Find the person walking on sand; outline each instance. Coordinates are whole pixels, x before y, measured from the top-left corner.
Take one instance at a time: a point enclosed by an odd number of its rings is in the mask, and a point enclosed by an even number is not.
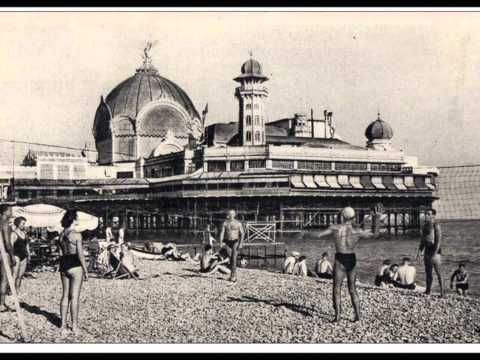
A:
[[[237,260],[238,250],[242,248],[244,237],[244,232],[243,225],[236,219],[236,215],[235,210],[229,210],[227,217],[222,226],[219,238],[220,247],[222,247],[224,242],[231,249],[230,256],[230,268],[231,272],[230,277],[230,281],[236,282],[236,266]]]
[[[355,314],[354,321],[360,321],[360,302],[356,288],[356,278],[357,274],[356,267],[356,258],[355,249],[359,239],[364,238],[371,237],[375,234],[369,231],[365,231],[354,227],[353,223],[355,216],[355,212],[353,208],[349,207],[345,207],[341,213],[344,223],[337,225],[332,225],[326,230],[319,232],[317,236],[321,237],[334,234],[335,249],[336,249],[334,266],[333,271],[333,303],[335,315],[333,322],[339,322],[341,318],[341,287],[344,279],[347,278],[348,288]]]
[[[426,277],[426,289],[425,294],[430,295],[433,281],[433,269],[436,272],[440,289],[440,296],[444,297],[443,283],[441,273],[441,250],[442,234],[440,225],[435,220],[436,212],[433,208],[426,211],[426,220],[422,230],[422,235],[419,248],[417,255],[417,260],[423,250],[424,256],[424,261]]]
[[[15,311],[6,305],[6,298],[7,294],[8,284],[7,274],[5,268],[9,268],[12,274],[16,263],[13,247],[10,240],[12,229],[10,222],[12,218],[12,209],[10,206],[0,205],[1,216],[0,220],[1,234],[0,239],[3,243],[4,248],[6,251],[6,258],[7,264],[4,264],[2,256],[0,259],[0,312],[5,312],[9,311],[12,312]]]
[[[451,277],[450,282],[450,288],[453,288],[453,285],[455,282],[456,290],[459,295],[466,296],[469,288],[469,284],[468,281],[469,275],[467,271],[465,269],[465,265],[464,263],[460,263],[457,270],[455,270]]]
[[[66,335],[67,329],[67,320],[69,309],[70,308],[72,323],[72,330],[74,334],[79,334],[78,319],[80,302],[79,301],[83,281],[88,281],[88,274],[82,242],[82,237],[81,233],[76,231],[77,219],[77,210],[67,210],[61,220],[61,224],[64,229],[59,238],[60,260],[60,265],[59,269],[61,277],[63,291],[62,294],[60,310],[61,316],[61,325],[62,333]]]

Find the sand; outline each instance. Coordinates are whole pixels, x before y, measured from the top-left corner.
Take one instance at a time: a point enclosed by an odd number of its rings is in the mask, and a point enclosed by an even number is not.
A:
[[[331,281],[303,278],[258,270],[240,269],[236,285],[228,282],[222,274],[203,276],[197,272],[197,266],[186,262],[153,261],[140,260],[140,268],[145,280],[110,280],[91,277],[82,290],[80,320],[81,333],[75,337],[72,333],[62,338],[59,328],[59,305],[61,290],[59,274],[54,272],[34,273],[35,279],[29,278],[24,280],[21,299],[27,330],[32,342],[41,343],[341,343],[478,343],[480,339],[480,300],[450,295],[446,299],[400,290],[385,290],[366,285],[358,287],[363,311],[361,322],[354,323],[352,310],[345,284],[342,294],[343,318],[339,324],[330,323],[333,317],[331,301]],[[0,342],[17,341],[19,334],[15,313],[0,313]],[[7,303],[13,306],[12,298],[8,298]]]

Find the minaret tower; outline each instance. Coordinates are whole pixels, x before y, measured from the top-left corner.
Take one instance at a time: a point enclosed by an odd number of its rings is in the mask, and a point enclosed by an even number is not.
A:
[[[239,101],[239,135],[240,145],[266,145],[265,122],[265,100],[268,95],[268,90],[262,84],[269,79],[262,74],[262,68],[260,63],[252,58],[250,52],[250,59],[243,64],[241,68],[241,74],[233,80],[241,84],[236,89],[235,96]]]

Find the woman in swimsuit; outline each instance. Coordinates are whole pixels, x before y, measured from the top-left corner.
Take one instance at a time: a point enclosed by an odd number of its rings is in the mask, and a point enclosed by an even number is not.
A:
[[[82,237],[80,233],[75,230],[77,223],[77,210],[67,210],[62,219],[61,224],[64,229],[59,239],[59,247],[61,256],[59,269],[61,276],[63,290],[60,309],[61,315],[61,329],[64,334],[67,330],[67,324],[68,310],[70,306],[72,322],[72,331],[77,335],[79,331],[78,325],[79,301],[82,284],[84,280],[88,281],[88,275],[82,242]]]
[[[25,231],[25,227],[26,219],[23,217],[18,217],[14,219],[14,228],[11,234],[10,238],[16,262],[13,273],[15,281],[15,287],[18,294],[21,286],[21,281],[26,271],[27,265],[30,260],[30,251],[29,246],[28,237]]]

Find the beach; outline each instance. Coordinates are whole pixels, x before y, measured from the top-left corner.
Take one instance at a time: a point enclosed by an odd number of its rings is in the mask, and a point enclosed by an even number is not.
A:
[[[362,305],[362,321],[353,323],[353,313],[345,283],[342,292],[343,317],[339,324],[329,323],[333,318],[330,281],[311,278],[303,278],[254,269],[239,269],[238,281],[235,285],[227,281],[223,275],[203,276],[197,272],[198,265],[187,262],[153,261],[139,260],[139,267],[143,280],[113,280],[91,277],[82,289],[80,319],[81,334],[62,337],[60,333],[59,303],[61,294],[60,275],[55,272],[34,273],[35,278],[25,278],[20,300],[30,341],[36,343],[478,343],[480,339],[480,301],[474,298],[463,298],[450,293],[445,300],[434,295],[427,296],[403,290],[385,290],[362,284],[358,289]],[[15,342],[19,335],[16,313],[0,313],[0,342]],[[12,297],[8,297],[7,304],[13,307]]]

